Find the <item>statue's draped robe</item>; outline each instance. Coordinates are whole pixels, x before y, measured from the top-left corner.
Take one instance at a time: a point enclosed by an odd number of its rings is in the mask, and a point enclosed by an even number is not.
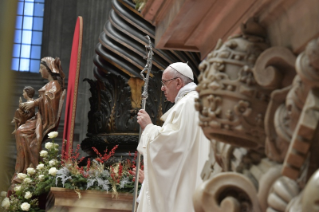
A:
[[[142,190],[140,196],[140,203],[138,207],[138,212],[189,212],[194,211],[193,207],[192,198],[195,189],[202,181],[200,176],[204,163],[208,159],[209,143],[198,124],[198,113],[194,108],[194,99],[198,97],[197,91],[191,91],[177,102],[174,106],[161,117],[164,122],[162,127],[150,124],[144,129],[138,148],[138,151],[144,156],[144,172],[145,178]]]
[[[39,90],[39,98],[35,100],[35,105],[38,106],[38,113],[32,118],[28,120],[16,130],[15,137],[16,137],[17,155],[15,170],[15,173],[26,173],[26,169],[29,167],[37,167],[39,160],[39,152],[41,148],[42,141],[45,135],[55,128],[58,122],[58,118],[59,103],[62,92],[62,89],[58,81],[54,80],[49,82]],[[14,178],[13,181],[19,182],[18,178]]]
[[[18,108],[15,113],[13,120],[15,124],[15,130],[21,125],[25,123],[27,120],[32,118],[35,114],[35,108],[32,108],[28,110],[24,110],[20,108]],[[32,99],[29,101],[33,101],[33,99]]]

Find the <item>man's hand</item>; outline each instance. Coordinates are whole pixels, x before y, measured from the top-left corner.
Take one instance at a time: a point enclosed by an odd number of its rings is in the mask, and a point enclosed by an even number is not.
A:
[[[141,127],[142,130],[144,130],[144,129],[147,125],[152,123],[151,119],[149,115],[144,109],[140,109],[138,113],[137,114],[137,123],[139,123]]]
[[[139,170],[139,179],[138,179],[140,183],[143,183],[144,179],[144,171],[140,169]],[[136,168],[132,168],[134,169],[130,172],[134,177],[133,179],[135,180],[136,170]]]

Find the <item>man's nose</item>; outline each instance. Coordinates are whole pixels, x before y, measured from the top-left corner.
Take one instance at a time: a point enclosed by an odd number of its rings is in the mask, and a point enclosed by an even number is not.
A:
[[[165,86],[162,85],[161,87],[161,91],[164,91],[165,90]]]

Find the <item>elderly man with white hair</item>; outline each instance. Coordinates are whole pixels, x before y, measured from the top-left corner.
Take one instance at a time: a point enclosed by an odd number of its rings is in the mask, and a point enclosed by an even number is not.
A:
[[[209,143],[198,124],[198,112],[195,110],[194,103],[199,94],[195,91],[196,85],[193,81],[193,73],[190,67],[185,63],[179,62],[169,65],[164,71],[162,77],[162,90],[167,100],[171,102],[176,102],[174,106],[164,114],[161,118],[164,122],[163,127],[153,125],[149,116],[145,110],[139,110],[137,120],[143,131],[140,142],[137,149],[143,155],[144,161],[144,179],[143,188],[140,195],[140,202],[137,212],[194,212],[192,200],[192,196],[196,188],[202,181],[200,176],[204,163],[208,159]]]

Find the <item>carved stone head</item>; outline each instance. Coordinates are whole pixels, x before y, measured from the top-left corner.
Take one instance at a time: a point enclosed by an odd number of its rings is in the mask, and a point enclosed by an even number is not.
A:
[[[242,35],[231,37],[224,44],[220,40],[216,47],[199,66],[201,73],[199,77],[199,84],[197,88],[199,95],[195,105],[200,114],[200,124],[207,138],[214,139],[237,146],[253,148],[264,145],[265,140],[264,121],[264,117],[269,100],[269,90],[266,90],[257,84],[252,70],[258,57],[268,46],[265,42],[265,30],[253,19],[249,19],[247,23],[242,25]]]

